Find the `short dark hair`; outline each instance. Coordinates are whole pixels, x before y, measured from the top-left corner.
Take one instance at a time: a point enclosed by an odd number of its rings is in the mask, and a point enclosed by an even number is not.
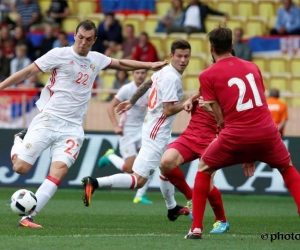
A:
[[[179,39],[174,41],[173,41],[171,45],[171,53],[174,54],[177,48],[178,49],[189,49],[191,52],[191,46],[189,42],[185,40],[181,39]]]
[[[86,30],[94,30],[95,34],[94,38],[95,37],[96,37],[98,32],[97,28],[95,24],[95,23],[90,20],[86,19],[86,20],[81,21],[76,28],[76,34],[77,34],[80,27],[82,27]]]
[[[279,98],[280,96],[280,91],[278,89],[274,88],[272,89],[270,89],[269,96],[272,97]]]
[[[232,30],[225,25],[223,26],[219,25],[218,27],[209,32],[207,36],[209,39],[211,45],[214,49],[216,54],[221,55],[219,54],[229,53],[227,52],[231,53],[232,49]]]

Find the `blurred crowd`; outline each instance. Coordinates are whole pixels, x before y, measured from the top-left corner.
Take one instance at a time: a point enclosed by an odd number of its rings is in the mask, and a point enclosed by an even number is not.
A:
[[[0,4],[0,81],[17,71],[27,66],[37,58],[43,55],[53,48],[65,46],[71,46],[73,43],[73,34],[69,34],[61,28],[63,20],[72,14],[67,1],[61,0],[51,0],[49,7],[43,14],[38,1],[34,0],[2,0]],[[159,52],[153,43],[151,43],[151,38],[146,31],[136,34],[134,26],[130,23],[123,26],[118,20],[113,12],[107,12],[103,21],[99,24],[98,29],[97,40],[92,49],[111,57],[133,59],[143,61],[156,61],[164,58],[159,58]],[[192,33],[206,33],[205,25],[205,21],[208,15],[215,15],[229,18],[228,14],[221,11],[213,9],[208,5],[198,0],[186,0],[187,4],[184,8],[184,0],[173,0],[170,9],[166,10],[166,14],[158,21],[156,32],[164,32],[168,34],[175,32],[181,32],[189,35]],[[282,0],[282,7],[278,8],[277,17],[277,21],[275,27],[271,30],[270,34],[275,35],[284,35],[289,34],[296,35],[300,34],[300,9],[293,4],[291,0]],[[251,61],[252,57],[251,49],[245,41],[243,37],[243,30],[240,26],[234,29],[234,48],[238,57]],[[42,37],[38,46],[34,45],[28,34],[36,32],[42,33]],[[118,88],[120,84],[111,83],[113,88]],[[99,79],[95,85],[100,85],[101,79]],[[118,73],[116,73],[116,81],[118,81]],[[19,83],[15,87],[20,86],[18,85],[27,83]]]

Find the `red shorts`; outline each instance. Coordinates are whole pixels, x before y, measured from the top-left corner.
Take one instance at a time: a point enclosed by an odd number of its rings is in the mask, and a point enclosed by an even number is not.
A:
[[[279,133],[275,135],[268,138],[257,138],[256,142],[254,143],[255,140],[251,139],[251,142],[247,142],[247,140],[241,140],[240,136],[233,144],[233,137],[231,137],[231,142],[221,133],[217,139],[216,139],[210,144],[201,159],[210,167],[216,169],[237,164],[241,164],[247,162],[253,162],[258,161],[266,163],[273,168],[280,168],[289,166],[290,160],[290,155],[286,147],[283,142]]]
[[[201,158],[206,149],[211,142],[216,136],[217,135],[213,134],[212,133],[211,138],[206,137],[206,138],[197,137],[193,135],[182,133],[178,138],[167,146],[167,150],[171,148],[175,149],[180,153],[184,160],[184,163],[190,162],[196,159],[197,159]]]

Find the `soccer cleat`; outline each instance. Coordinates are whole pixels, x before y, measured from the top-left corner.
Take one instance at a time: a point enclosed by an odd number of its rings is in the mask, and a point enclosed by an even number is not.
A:
[[[33,222],[33,218],[29,216],[25,217],[24,217],[19,221],[18,225],[19,227],[34,228],[42,228],[42,226],[37,224]]]
[[[168,213],[167,216],[170,221],[174,221],[178,219],[177,218],[181,215],[187,215],[185,216],[189,215],[189,211],[188,207],[185,207],[177,205],[172,209],[168,209]]]
[[[91,196],[96,188],[98,188],[98,183],[96,179],[92,177],[85,177],[81,180],[83,187],[84,185],[84,193],[82,197],[83,201],[85,205],[86,206],[90,206],[90,204]]]
[[[17,136],[23,140],[27,132],[27,129],[24,129],[22,130],[13,136],[16,137],[17,137]]]
[[[193,231],[189,230],[189,232],[185,237],[185,239],[202,239],[202,232],[200,228],[195,228]]]
[[[143,204],[153,204],[153,202],[147,198],[147,197],[143,195],[143,196],[139,197],[135,197],[133,200],[133,203],[138,204],[138,203]]]
[[[229,223],[228,222],[216,221],[213,225],[213,229],[209,232],[212,234],[221,234],[229,231],[230,227]]]
[[[108,149],[104,155],[99,159],[98,163],[98,167],[101,168],[105,166],[110,164],[110,159],[109,161],[108,156],[115,153],[116,152],[112,149]]]
[[[193,221],[192,208],[192,200],[188,200],[187,203],[186,207],[187,206],[189,210],[189,216],[191,220],[192,221]]]

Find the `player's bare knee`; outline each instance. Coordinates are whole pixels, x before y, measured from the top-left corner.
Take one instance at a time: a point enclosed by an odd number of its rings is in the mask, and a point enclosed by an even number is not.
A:
[[[27,174],[29,172],[30,168],[30,166],[23,163],[21,163],[17,161],[13,166],[13,168],[14,172],[15,172],[19,174]]]
[[[134,172],[132,170],[132,165],[124,164],[123,168],[123,172],[130,173]]]
[[[167,173],[171,171],[171,170],[175,168],[175,165],[174,160],[169,157],[163,157],[161,160],[161,167],[160,167],[162,171],[163,172]]]

